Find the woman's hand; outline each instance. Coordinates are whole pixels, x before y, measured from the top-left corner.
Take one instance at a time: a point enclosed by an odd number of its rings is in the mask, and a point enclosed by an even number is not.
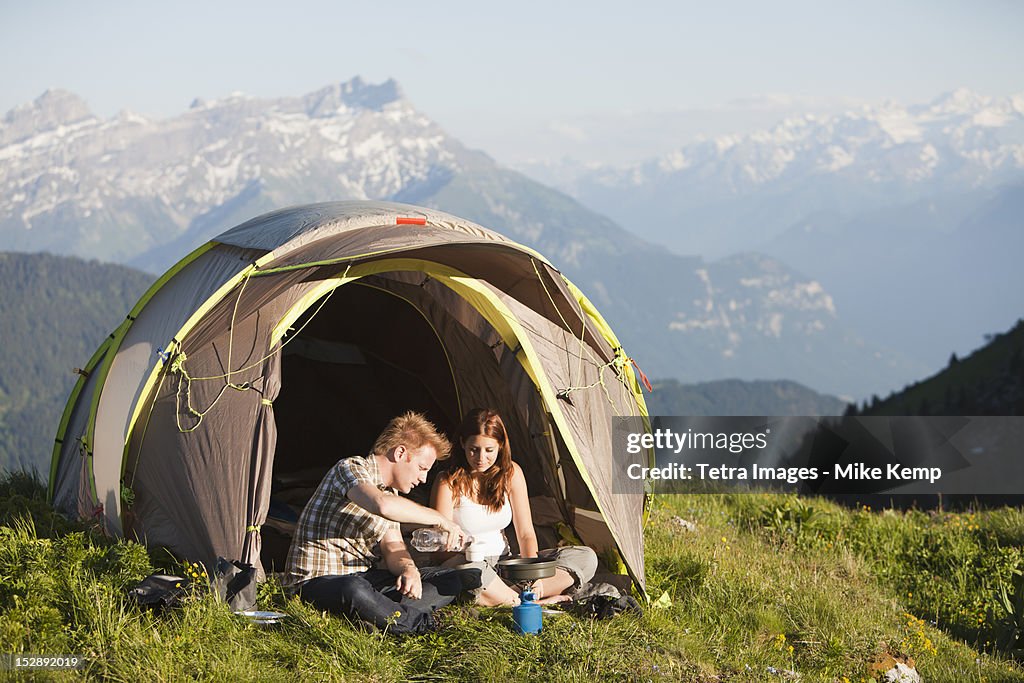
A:
[[[414,599],[420,599],[422,595],[422,583],[421,576],[418,569],[413,565],[409,565],[397,578],[396,583],[396,587],[399,592],[408,597]]]

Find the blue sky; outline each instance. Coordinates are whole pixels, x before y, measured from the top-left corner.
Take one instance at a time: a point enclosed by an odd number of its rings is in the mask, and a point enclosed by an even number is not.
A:
[[[98,115],[108,116],[123,108],[154,116],[171,116],[184,110],[195,96],[210,99],[238,90],[260,97],[297,95],[358,75],[373,83],[393,76],[416,106],[462,139],[507,159],[543,131],[570,134],[579,122],[610,121],[714,110],[746,98],[768,95],[800,96],[802,102],[879,101],[922,102],[960,86],[995,97],[1024,91],[1024,2],[888,2],[523,2],[498,4],[475,2],[189,2],[70,2],[7,3],[0,13],[1,112],[33,99],[48,87],[61,87],[81,95]],[[683,137],[696,133],[707,117],[665,134]]]

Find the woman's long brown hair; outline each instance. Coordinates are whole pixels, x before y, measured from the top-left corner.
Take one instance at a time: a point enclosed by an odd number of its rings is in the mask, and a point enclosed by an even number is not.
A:
[[[449,470],[443,476],[443,482],[451,487],[455,501],[461,496],[465,496],[485,506],[492,512],[497,512],[503,507],[508,496],[513,469],[510,444],[503,421],[499,413],[492,409],[476,408],[467,413],[458,431],[459,445],[453,448]],[[479,474],[473,472],[468,462],[464,445],[465,440],[474,436],[486,436],[494,439],[499,443],[498,455],[494,463],[486,472]]]

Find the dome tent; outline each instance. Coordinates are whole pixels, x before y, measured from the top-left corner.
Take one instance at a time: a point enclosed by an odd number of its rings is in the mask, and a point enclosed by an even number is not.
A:
[[[249,220],[203,245],[161,276],[88,362],[71,395],[58,430],[48,490],[54,507],[70,516],[95,519],[107,532],[166,547],[179,556],[211,565],[218,555],[259,564],[272,498],[285,489],[298,510],[329,467],[346,455],[365,454],[387,420],[408,408],[423,411],[443,430],[452,431],[468,408],[491,405],[505,416],[516,461],[524,468],[537,524],[571,535],[621,564],[642,590],[644,586],[642,524],[646,501],[642,483],[625,481],[612,461],[612,417],[647,415],[634,371],[610,328],[584,295],[539,254],[475,224],[438,211],[394,203],[348,201],[287,208]]]

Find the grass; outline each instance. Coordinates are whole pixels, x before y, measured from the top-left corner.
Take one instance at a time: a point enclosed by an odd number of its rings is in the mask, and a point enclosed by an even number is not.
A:
[[[441,629],[426,636],[401,639],[354,629],[346,620],[329,616],[285,595],[273,581],[260,587],[260,606],[290,615],[282,625],[258,628],[199,592],[165,615],[137,609],[125,596],[127,590],[161,563],[135,543],[111,541],[63,521],[47,508],[40,483],[22,475],[9,475],[0,484],[0,653],[80,654],[89,662],[82,671],[32,671],[32,680],[78,680],[84,677],[130,682],[179,679],[277,681],[309,680],[404,681],[463,680],[640,681],[784,681],[797,671],[802,681],[868,681],[887,657],[912,658],[926,681],[1024,681],[1024,669],[1014,660],[1019,638],[1015,597],[1024,598],[1020,577],[1024,515],[1018,508],[956,514],[843,509],[826,501],[778,495],[666,495],[657,500],[646,532],[647,578],[650,595],[664,606],[648,608],[643,619],[623,616],[601,623],[566,615],[547,619],[542,637],[515,636],[510,630],[510,612],[455,606],[440,611]],[[681,519],[696,523],[696,531],[684,530]]]

